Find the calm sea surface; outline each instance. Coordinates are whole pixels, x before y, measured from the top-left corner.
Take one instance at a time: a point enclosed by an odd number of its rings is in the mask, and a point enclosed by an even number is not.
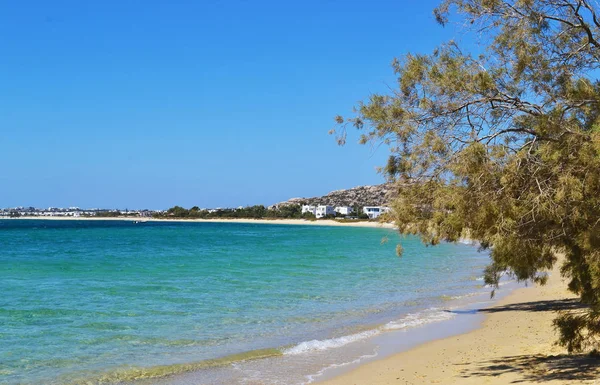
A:
[[[231,364],[239,360],[255,357],[303,354],[335,348],[359,338],[378,325],[408,327],[444,319],[433,310],[450,300],[480,290],[478,279],[489,257],[466,245],[443,244],[435,248],[423,246],[417,238],[401,238],[391,229],[225,223],[183,223],[108,221],[0,220],[0,384],[126,383],[135,379]],[[405,253],[401,259],[395,255],[395,246],[401,240]]]

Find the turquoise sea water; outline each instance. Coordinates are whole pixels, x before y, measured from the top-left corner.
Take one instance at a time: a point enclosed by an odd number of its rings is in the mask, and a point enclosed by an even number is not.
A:
[[[476,277],[481,275],[488,256],[467,245],[444,244],[433,248],[423,246],[417,238],[403,238],[404,256],[398,259],[394,247],[402,239],[391,229],[225,223],[184,223],[109,221],[0,220],[0,384],[114,383],[230,363],[243,358],[292,354],[304,354],[338,347],[377,324],[409,326],[444,318],[430,309],[442,306],[450,299],[480,290]]]

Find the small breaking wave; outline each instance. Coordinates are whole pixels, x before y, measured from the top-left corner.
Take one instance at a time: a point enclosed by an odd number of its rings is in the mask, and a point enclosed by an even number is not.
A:
[[[321,351],[341,347],[350,343],[366,339],[381,333],[380,329],[374,329],[362,332],[336,338],[321,340],[314,340],[302,342],[290,348],[286,349],[283,353],[289,355],[293,355],[311,352]]]
[[[315,374],[307,375],[306,377],[307,381],[302,385],[309,384],[313,383],[327,371],[333,368],[338,368],[347,366],[359,363],[366,359],[374,358],[379,354],[375,353],[371,354],[363,355],[352,361],[336,364],[332,364],[322,369]]]
[[[444,321],[452,318],[456,315],[436,308],[432,308],[421,312],[410,313],[398,320],[392,321],[377,328],[336,338],[320,340],[314,340],[302,342],[292,347],[283,350],[283,355],[295,355],[332,349],[339,348],[351,343],[367,339],[380,334],[386,331],[417,327],[436,322]]]
[[[454,318],[456,314],[434,308],[418,313],[412,313],[399,320],[389,322],[384,326],[385,330],[398,330],[408,328],[417,327],[432,323],[448,320]]]

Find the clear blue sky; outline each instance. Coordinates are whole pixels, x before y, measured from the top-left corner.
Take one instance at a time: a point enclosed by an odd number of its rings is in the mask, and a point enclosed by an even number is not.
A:
[[[24,1],[4,2],[0,14],[0,207],[23,205],[140,208],[165,208],[175,205],[207,207],[268,204],[294,197],[320,195],[333,190],[384,181],[374,168],[386,162],[386,150],[356,145],[358,135],[352,135],[347,146],[339,148],[329,134],[335,115],[348,113],[356,102],[396,82],[389,64],[394,57],[410,52],[429,52],[438,44],[453,37],[451,29],[438,27],[431,13],[437,1],[353,1],[232,1]]]

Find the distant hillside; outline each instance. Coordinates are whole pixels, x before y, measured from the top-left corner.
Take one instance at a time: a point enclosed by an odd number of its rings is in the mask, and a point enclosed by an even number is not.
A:
[[[349,189],[333,191],[322,197],[300,198],[292,198],[287,201],[278,203],[270,207],[278,207],[297,204],[325,205],[340,206],[380,206],[388,204],[393,193],[393,184],[387,183],[385,184],[370,186],[360,186]]]

